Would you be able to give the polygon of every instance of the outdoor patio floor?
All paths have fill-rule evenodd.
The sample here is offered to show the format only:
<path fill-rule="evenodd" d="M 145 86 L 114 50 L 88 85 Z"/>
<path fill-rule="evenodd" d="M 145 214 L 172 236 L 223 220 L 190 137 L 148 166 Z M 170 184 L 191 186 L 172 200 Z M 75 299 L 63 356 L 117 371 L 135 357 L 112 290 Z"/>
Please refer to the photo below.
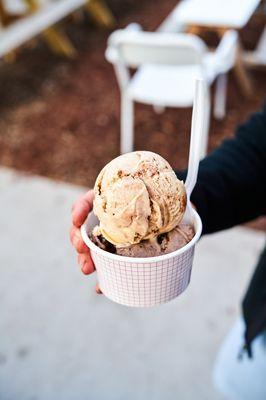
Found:
<path fill-rule="evenodd" d="M 24 176 L 7 169 L 0 169 L 1 241 L 0 274 L 0 400 L 113 400 L 117 399 L 138 400 L 216 400 L 221 399 L 212 386 L 211 373 L 216 353 L 227 331 L 239 312 L 239 304 L 256 259 L 264 243 L 264 233 L 242 228 L 237 228 L 208 237 L 203 238 L 198 246 L 190 287 L 181 297 L 165 305 L 150 309 L 131 309 L 116 304 L 94 293 L 96 276 L 86 277 L 81 274 L 77 265 L 74 251 L 69 242 L 70 207 L 73 201 L 84 188 L 59 183 L 42 178 Z"/>

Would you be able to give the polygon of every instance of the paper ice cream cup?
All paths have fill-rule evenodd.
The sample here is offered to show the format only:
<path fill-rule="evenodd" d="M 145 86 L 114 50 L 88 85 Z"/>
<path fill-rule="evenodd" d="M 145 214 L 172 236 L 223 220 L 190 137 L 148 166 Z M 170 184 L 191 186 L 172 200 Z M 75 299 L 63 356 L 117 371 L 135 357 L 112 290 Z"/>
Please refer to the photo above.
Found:
<path fill-rule="evenodd" d="M 202 229 L 201 219 L 196 211 L 192 209 L 192 221 L 189 222 L 193 225 L 195 231 L 195 235 L 191 241 L 182 248 L 168 254 L 154 257 L 140 258 L 127 257 L 114 254 L 101 249 L 92 242 L 88 235 L 98 223 L 98 219 L 91 212 L 81 229 L 81 234 L 84 241 L 90 249 L 92 258 L 96 267 L 100 289 L 106 297 L 113 301 L 123 305 L 135 307 L 150 307 L 168 302 L 181 294 L 187 287 L 190 281 L 191 271 L 193 262 L 195 246 L 200 237 Z"/>

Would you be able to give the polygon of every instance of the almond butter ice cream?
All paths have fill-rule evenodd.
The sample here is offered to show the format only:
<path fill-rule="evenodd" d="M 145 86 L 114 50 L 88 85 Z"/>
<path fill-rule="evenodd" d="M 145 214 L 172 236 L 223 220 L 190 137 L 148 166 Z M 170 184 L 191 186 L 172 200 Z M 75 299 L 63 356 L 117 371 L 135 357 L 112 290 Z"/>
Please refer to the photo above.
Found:
<path fill-rule="evenodd" d="M 178 180 L 173 170 L 167 161 L 157 154 L 146 151 L 137 151 L 119 156 L 106 165 L 100 173 L 94 186 L 95 197 L 93 211 L 100 221 L 97 233 L 118 249 L 138 244 L 143 241 L 154 241 L 158 236 L 172 231 L 182 220 L 186 206 L 186 194 L 183 182 Z"/>

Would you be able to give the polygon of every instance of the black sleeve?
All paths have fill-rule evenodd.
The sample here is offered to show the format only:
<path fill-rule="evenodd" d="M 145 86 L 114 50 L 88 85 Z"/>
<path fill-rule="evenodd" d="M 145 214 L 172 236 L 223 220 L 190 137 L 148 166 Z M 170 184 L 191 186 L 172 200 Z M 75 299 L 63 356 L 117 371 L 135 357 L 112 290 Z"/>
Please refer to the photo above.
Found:
<path fill-rule="evenodd" d="M 225 141 L 213 152 L 200 163 L 198 178 L 197 183 L 191 197 L 192 201 L 196 207 L 203 221 L 203 233 L 210 233 L 231 227 L 251 220 L 261 215 L 266 214 L 266 103 L 263 111 L 252 115 L 246 123 L 238 127 L 236 134 L 233 138 Z M 184 174 L 176 174 L 184 179 Z"/>

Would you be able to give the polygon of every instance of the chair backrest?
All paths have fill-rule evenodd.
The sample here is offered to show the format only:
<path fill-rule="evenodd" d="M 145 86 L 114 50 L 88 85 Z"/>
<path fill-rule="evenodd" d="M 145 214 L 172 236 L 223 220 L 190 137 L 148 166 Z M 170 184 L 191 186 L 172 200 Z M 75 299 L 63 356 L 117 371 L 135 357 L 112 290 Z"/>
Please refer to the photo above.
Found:
<path fill-rule="evenodd" d="M 219 60 L 219 68 L 221 72 L 225 72 L 229 70 L 234 66 L 236 58 L 238 46 L 238 33 L 234 30 L 228 30 L 223 36 L 221 41 L 218 46 L 216 50 L 217 59 Z"/>
<path fill-rule="evenodd" d="M 107 59 L 114 64 L 121 62 L 127 66 L 135 68 L 145 64 L 157 64 L 182 65 L 201 64 L 203 56 L 206 50 L 206 46 L 202 40 L 196 36 L 190 34 L 153 32 L 133 31 L 125 29 L 113 32 L 108 39 L 108 46 L 106 54 Z"/>

